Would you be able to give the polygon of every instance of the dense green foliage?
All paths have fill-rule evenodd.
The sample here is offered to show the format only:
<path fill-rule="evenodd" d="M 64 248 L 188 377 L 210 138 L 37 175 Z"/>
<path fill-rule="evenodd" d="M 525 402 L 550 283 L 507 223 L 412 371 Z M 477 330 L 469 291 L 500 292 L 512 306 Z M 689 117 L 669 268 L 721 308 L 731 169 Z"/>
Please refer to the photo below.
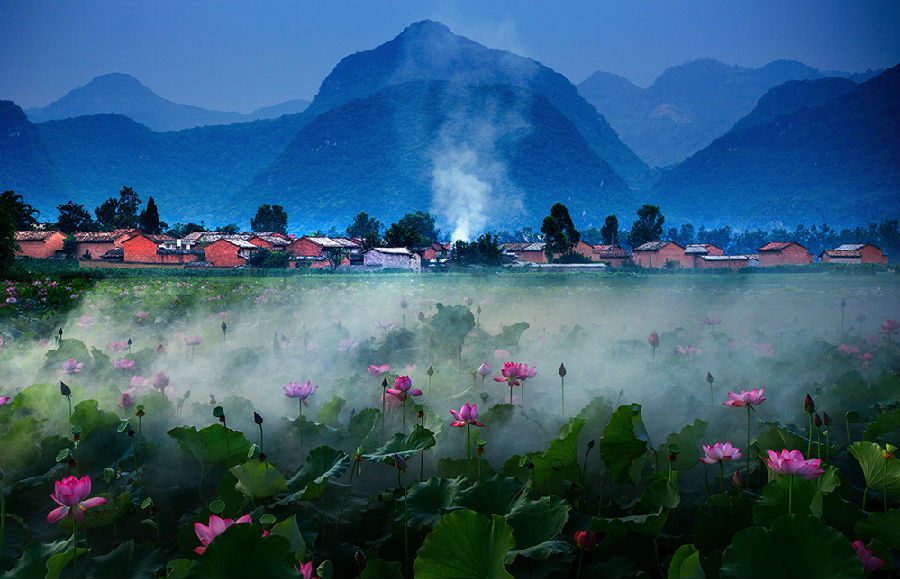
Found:
<path fill-rule="evenodd" d="M 553 260 L 554 254 L 566 255 L 571 252 L 580 240 L 580 236 L 569 214 L 568 208 L 564 205 L 557 202 L 551 208 L 550 214 L 542 221 L 541 231 L 544 235 L 545 251 L 549 262 Z"/>
<path fill-rule="evenodd" d="M 630 245 L 633 249 L 647 242 L 662 240 L 663 224 L 665 219 L 661 212 L 659 206 L 649 205 L 644 204 L 637 211 L 638 219 L 634 221 L 628 239 Z"/>
<path fill-rule="evenodd" d="M 283 207 L 279 205 L 274 205 L 264 204 L 258 207 L 256 214 L 251 220 L 251 230 L 255 232 L 273 232 L 286 234 L 288 217 Z"/>

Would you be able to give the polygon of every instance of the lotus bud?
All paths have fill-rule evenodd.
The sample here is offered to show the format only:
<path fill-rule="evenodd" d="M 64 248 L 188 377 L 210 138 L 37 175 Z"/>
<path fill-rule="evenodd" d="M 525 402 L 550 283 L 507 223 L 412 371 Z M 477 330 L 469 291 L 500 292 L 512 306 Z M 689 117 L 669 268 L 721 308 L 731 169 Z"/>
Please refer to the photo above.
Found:
<path fill-rule="evenodd" d="M 898 448 L 896 446 L 886 442 L 886 449 L 883 454 L 883 458 L 886 460 L 895 460 L 895 452 Z"/>
<path fill-rule="evenodd" d="M 386 389 L 388 385 L 387 379 L 385 378 L 382 379 L 381 385 L 383 389 Z"/>
<path fill-rule="evenodd" d="M 735 488 L 743 488 L 744 482 L 739 469 L 735 471 L 735 472 L 732 478 L 733 484 Z"/>
<path fill-rule="evenodd" d="M 58 334 L 61 340 L 63 333 L 63 329 L 59 327 Z"/>
<path fill-rule="evenodd" d="M 565 377 L 567 373 L 567 371 L 563 363 L 561 363 L 558 372 L 560 377 Z"/>
<path fill-rule="evenodd" d="M 365 553 L 361 550 L 357 550 L 354 554 L 354 558 L 358 566 L 361 568 L 365 566 L 367 561 Z"/>
<path fill-rule="evenodd" d="M 264 421 L 262 417 L 258 413 L 254 411 L 253 415 L 254 421 L 257 425 L 261 425 Z"/>
<path fill-rule="evenodd" d="M 714 383 L 714 378 L 710 372 L 708 372 L 706 378 L 706 382 L 711 385 Z"/>
<path fill-rule="evenodd" d="M 814 413 L 814 424 L 816 428 L 821 428 L 823 422 L 821 418 L 818 413 Z"/>
<path fill-rule="evenodd" d="M 417 314 L 417 318 L 419 321 L 424 323 L 424 319 L 425 317 L 424 312 L 421 312 L 421 311 Z"/>
<path fill-rule="evenodd" d="M 832 423 L 832 419 L 826 412 L 822 412 L 822 421 L 825 427 L 829 428 Z"/>
<path fill-rule="evenodd" d="M 804 402 L 804 409 L 805 413 L 809 414 L 813 414 L 815 410 L 815 405 L 813 400 L 807 392 Z"/>
<path fill-rule="evenodd" d="M 480 314 L 482 311 L 481 307 L 479 304 L 476 309 L 477 314 Z"/>
<path fill-rule="evenodd" d="M 69 386 L 64 383 L 65 382 L 60 381 L 60 392 L 62 396 L 70 396 L 71 394 L 71 390 Z"/>
<path fill-rule="evenodd" d="M 223 334 L 227 331 L 227 326 L 226 322 L 223 321 L 221 325 L 221 327 Z"/>
<path fill-rule="evenodd" d="M 406 469 L 406 460 L 398 455 L 400 454 L 394 453 L 394 465 L 399 471 L 404 472 Z"/>
<path fill-rule="evenodd" d="M 434 375 L 434 370 L 432 366 L 429 366 L 429 367 L 426 372 L 426 373 L 429 377 Z"/>
<path fill-rule="evenodd" d="M 594 448 L 595 444 L 595 440 L 593 439 L 589 441 L 587 447 L 588 450 L 592 450 Z"/>
<path fill-rule="evenodd" d="M 408 304 L 406 300 L 405 299 L 401 299 L 400 304 L 399 304 L 402 309 L 406 309 L 408 306 Z"/>
<path fill-rule="evenodd" d="M 575 541 L 578 548 L 590 553 L 597 544 L 597 533 L 590 531 L 579 531 L 575 533 Z"/>

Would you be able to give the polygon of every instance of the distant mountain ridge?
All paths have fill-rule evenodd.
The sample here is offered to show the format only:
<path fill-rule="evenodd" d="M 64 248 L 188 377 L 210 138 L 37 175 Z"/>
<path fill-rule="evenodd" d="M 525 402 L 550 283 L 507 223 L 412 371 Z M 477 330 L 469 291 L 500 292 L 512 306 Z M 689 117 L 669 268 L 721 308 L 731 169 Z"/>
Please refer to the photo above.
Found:
<path fill-rule="evenodd" d="M 313 115 L 360 98 L 365 98 L 386 87 L 407 82 L 437 80 L 462 85 L 506 85 L 525 88 L 544 97 L 573 123 L 597 155 L 609 163 L 620 177 L 634 189 L 647 188 L 655 177 L 645 163 L 620 141 L 616 133 L 605 120 L 578 92 L 575 86 L 562 75 L 534 60 L 505 51 L 488 48 L 467 38 L 454 34 L 443 24 L 426 20 L 412 24 L 395 38 L 371 50 L 356 53 L 342 59 L 324 81 L 308 110 Z"/>
<path fill-rule="evenodd" d="M 95 114 L 122 114 L 156 131 L 174 131 L 201 126 L 246 122 L 302 112 L 310 103 L 302 99 L 296 99 L 268 107 L 264 107 L 248 114 L 208 110 L 200 107 L 175 103 L 159 96 L 133 76 L 121 73 L 112 73 L 97 77 L 85 86 L 76 88 L 47 106 L 27 109 L 26 113 L 32 122 L 42 122 Z"/>
<path fill-rule="evenodd" d="M 711 225 L 760 226 L 826 223 L 834 226 L 876 222 L 900 214 L 900 128 L 900 67 L 895 67 L 847 91 L 844 83 L 826 79 L 785 84 L 772 90 L 759 101 L 759 107 L 735 125 L 732 130 L 663 175 L 648 195 L 666 209 L 666 217 Z M 798 106 L 797 95 L 804 95 L 813 106 Z"/>
<path fill-rule="evenodd" d="M 604 114 L 624 142 L 651 166 L 666 167 L 682 161 L 728 131 L 734 123 L 753 110 L 757 102 L 769 89 L 792 80 L 810 80 L 824 77 L 821 72 L 796 61 L 778 60 L 757 69 L 728 65 L 712 59 L 699 59 L 666 69 L 646 90 L 638 87 L 623 77 L 603 72 L 594 73 L 578 85 L 579 93 Z M 870 71 L 859 75 L 839 74 L 857 80 L 864 80 L 882 71 Z"/>
<path fill-rule="evenodd" d="M 0 191 L 13 190 L 23 194 L 41 193 L 45 197 L 56 199 L 71 193 L 71 186 L 54 162 L 53 157 L 35 126 L 29 122 L 23 111 L 11 101 L 0 100 Z M 26 201 L 36 205 L 37 200 L 30 198 Z"/>

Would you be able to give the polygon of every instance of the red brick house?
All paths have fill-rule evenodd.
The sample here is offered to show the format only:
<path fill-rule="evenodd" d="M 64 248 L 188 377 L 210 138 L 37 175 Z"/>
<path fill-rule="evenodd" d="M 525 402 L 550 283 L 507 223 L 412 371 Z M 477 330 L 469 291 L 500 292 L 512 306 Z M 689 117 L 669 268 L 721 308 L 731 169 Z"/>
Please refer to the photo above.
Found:
<path fill-rule="evenodd" d="M 58 252 L 62 252 L 64 240 L 66 235 L 59 231 L 20 231 L 15 233 L 15 241 L 19 247 L 15 254 L 18 257 L 28 257 L 44 259 L 54 257 Z"/>
<path fill-rule="evenodd" d="M 204 247 L 205 260 L 209 262 L 216 267 L 238 267 L 246 264 L 247 260 L 259 249 L 257 245 L 239 238 L 229 238 L 223 237 Z"/>
<path fill-rule="evenodd" d="M 632 253 L 616 245 L 594 245 L 590 258 L 592 261 L 605 263 L 611 267 L 622 267 L 632 261 Z"/>
<path fill-rule="evenodd" d="M 108 232 L 77 232 L 73 234 L 76 242 L 75 257 L 82 259 L 98 259 L 109 251 L 116 250 L 121 247 L 122 243 L 136 234 L 141 233 L 139 229 L 120 229 Z"/>
<path fill-rule="evenodd" d="M 843 244 L 834 249 L 824 251 L 819 255 L 820 261 L 827 263 L 875 263 L 888 264 L 887 257 L 881 249 L 869 244 Z"/>
<path fill-rule="evenodd" d="M 670 261 L 680 267 L 691 268 L 693 265 L 693 257 L 685 254 L 683 247 L 676 243 L 671 241 L 651 241 L 633 249 L 633 260 L 636 265 L 646 268 L 665 268 Z"/>
<path fill-rule="evenodd" d="M 688 244 L 684 251 L 686 255 L 691 257 L 692 267 L 700 267 L 698 264 L 698 260 L 704 256 L 722 256 L 725 252 L 720 248 L 713 244 Z"/>
<path fill-rule="evenodd" d="M 696 258 L 694 267 L 698 269 L 728 269 L 732 271 L 737 271 L 750 266 L 758 265 L 758 260 L 752 259 L 752 256 L 744 255 L 701 255 Z"/>
<path fill-rule="evenodd" d="M 281 234 L 276 233 L 272 234 L 268 233 L 258 233 L 250 237 L 247 241 L 270 251 L 286 251 L 291 244 L 291 240 Z"/>
<path fill-rule="evenodd" d="M 287 249 L 293 255 L 299 257 L 325 257 L 327 251 L 334 249 L 345 249 L 351 251 L 360 251 L 360 245 L 357 243 L 348 239 L 342 238 L 316 237 L 304 236 L 290 243 Z"/>
<path fill-rule="evenodd" d="M 813 257 L 805 247 L 795 242 L 770 242 L 759 249 L 759 266 L 764 267 L 783 265 L 805 265 L 813 262 Z"/>
<path fill-rule="evenodd" d="M 421 271 L 421 257 L 405 248 L 372 248 L 363 254 L 364 265 L 368 267 L 375 267 L 395 269 L 409 269 L 416 272 Z"/>
<path fill-rule="evenodd" d="M 544 252 L 545 242 L 532 242 L 528 243 L 518 242 L 504 243 L 499 245 L 500 249 L 509 256 L 514 257 L 516 261 L 532 263 L 547 263 L 547 259 Z"/>
<path fill-rule="evenodd" d="M 588 259 L 591 260 L 593 259 L 594 247 L 583 240 L 579 240 L 579 241 L 572 250 L 575 253 L 579 254 Z"/>

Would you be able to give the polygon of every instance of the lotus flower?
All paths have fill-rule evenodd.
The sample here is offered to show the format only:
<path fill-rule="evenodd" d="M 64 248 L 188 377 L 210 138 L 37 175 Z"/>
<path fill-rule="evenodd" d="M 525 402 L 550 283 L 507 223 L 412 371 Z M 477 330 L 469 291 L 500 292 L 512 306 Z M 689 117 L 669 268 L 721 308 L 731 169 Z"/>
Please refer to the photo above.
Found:
<path fill-rule="evenodd" d="M 785 449 L 778 453 L 772 450 L 768 451 L 769 457 L 765 460 L 770 469 L 777 474 L 796 475 L 807 480 L 811 480 L 823 475 L 825 471 L 819 467 L 822 459 L 813 459 L 805 460 L 801 452 L 797 450 L 789 450 Z"/>
<path fill-rule="evenodd" d="M 742 389 L 739 394 L 728 392 L 729 400 L 724 402 L 722 404 L 734 407 L 750 406 L 752 410 L 752 407 L 760 404 L 767 399 L 763 394 L 765 389 L 763 388 L 746 391 Z"/>
<path fill-rule="evenodd" d="M 11 397 L 7 396 L 3 396 L 1 397 L 0 398 L 0 406 L 2 406 L 11 403 Z"/>
<path fill-rule="evenodd" d="M 124 409 L 127 409 L 133 407 L 135 403 L 128 390 L 121 395 L 121 397 L 118 406 Z"/>
<path fill-rule="evenodd" d="M 141 310 L 135 314 L 136 320 L 137 321 L 139 322 L 145 320 L 149 315 L 149 313 L 145 311 Z"/>
<path fill-rule="evenodd" d="M 878 569 L 884 565 L 885 561 L 877 557 L 874 557 L 872 551 L 866 549 L 864 543 L 860 540 L 856 540 L 852 544 L 860 560 L 864 566 L 864 571 L 867 573 Z"/>
<path fill-rule="evenodd" d="M 424 393 L 419 389 L 412 389 L 412 380 L 407 376 L 400 376 L 395 380 L 394 387 L 386 389 L 385 392 L 394 396 L 401 400 L 405 400 L 407 395 L 414 396 L 420 396 Z"/>
<path fill-rule="evenodd" d="M 712 318 L 708 317 L 704 317 L 703 322 L 708 325 L 718 325 L 722 323 L 722 322 L 721 318 L 713 317 Z"/>
<path fill-rule="evenodd" d="M 299 571 L 302 575 L 304 579 L 313 579 L 313 575 L 314 569 L 312 559 L 308 562 L 300 565 Z"/>
<path fill-rule="evenodd" d="M 699 351 L 696 347 L 688 345 L 689 346 L 679 346 L 676 350 L 676 354 L 680 356 L 690 357 L 699 353 Z"/>
<path fill-rule="evenodd" d="M 184 342 L 188 345 L 195 346 L 201 343 L 202 341 L 201 337 L 197 336 L 185 336 L 184 338 Z"/>
<path fill-rule="evenodd" d="M 313 385 L 308 380 L 306 383 L 302 384 L 295 382 L 291 382 L 282 388 L 286 396 L 290 398 L 299 398 L 303 405 L 308 406 L 307 398 L 317 391 L 318 386 Z"/>
<path fill-rule="evenodd" d="M 84 362 L 79 362 L 74 359 L 68 359 L 60 363 L 63 370 L 58 373 L 61 374 L 75 374 L 81 372 L 84 365 Z"/>
<path fill-rule="evenodd" d="M 658 335 L 657 332 L 652 332 L 648 339 L 648 342 L 651 346 L 654 349 L 658 347 L 660 343 L 660 340 Z"/>
<path fill-rule="evenodd" d="M 597 544 L 598 537 L 596 532 L 590 531 L 579 531 L 575 533 L 575 540 L 577 547 L 585 551 L 591 552 Z"/>
<path fill-rule="evenodd" d="M 71 514 L 77 522 L 83 521 L 85 511 L 90 508 L 106 504 L 107 500 L 101 497 L 88 498 L 91 491 L 91 482 L 89 476 L 86 475 L 80 479 L 74 476 L 67 477 L 60 481 L 55 481 L 55 491 L 50 497 L 60 506 L 47 514 L 47 522 L 52 524 Z"/>
<path fill-rule="evenodd" d="M 847 344 L 839 344 L 838 351 L 842 354 L 849 356 L 854 356 L 859 354 L 859 348 L 855 346 L 851 346 Z"/>
<path fill-rule="evenodd" d="M 81 315 L 76 325 L 83 328 L 90 328 L 94 323 L 94 317 L 87 315 Z"/>
<path fill-rule="evenodd" d="M 863 368 L 867 368 L 870 362 L 874 361 L 874 356 L 869 351 L 864 354 L 857 357 L 861 360 L 861 364 Z"/>
<path fill-rule="evenodd" d="M 126 342 L 111 342 L 105 347 L 109 350 L 115 352 L 126 351 L 128 350 L 128 346 Z"/>
<path fill-rule="evenodd" d="M 900 322 L 897 320 L 886 319 L 880 328 L 882 328 L 881 332 L 889 336 L 896 333 L 900 332 Z"/>
<path fill-rule="evenodd" d="M 732 447 L 730 442 L 724 443 L 718 442 L 713 445 L 702 445 L 706 457 L 697 459 L 707 464 L 714 464 L 717 462 L 724 462 L 738 459 L 743 455 L 738 447 Z"/>
<path fill-rule="evenodd" d="M 169 377 L 162 371 L 160 371 L 154 375 L 152 381 L 152 385 L 158 390 L 163 390 L 169 385 L 170 381 Z"/>
<path fill-rule="evenodd" d="M 476 404 L 465 403 L 461 408 L 459 412 L 451 409 L 450 412 L 456 420 L 451 425 L 451 427 L 462 427 L 467 425 L 472 425 L 482 427 L 485 425 L 477 421 L 478 411 Z"/>
<path fill-rule="evenodd" d="M 520 385 L 520 381 L 536 375 L 536 368 L 530 368 L 525 364 L 510 362 L 506 362 L 501 371 L 502 377 L 495 377 L 494 380 L 498 382 L 506 382 L 511 386 Z"/>
<path fill-rule="evenodd" d="M 379 376 L 386 372 L 390 369 L 390 365 L 384 364 L 386 365 L 368 365 L 368 373 L 373 376 Z"/>
<path fill-rule="evenodd" d="M 251 516 L 248 514 L 239 518 L 235 521 L 231 519 L 223 519 L 215 515 L 210 516 L 208 526 L 201 523 L 194 523 L 195 532 L 202 545 L 195 548 L 195 552 L 202 555 L 212 540 L 223 532 L 233 524 L 247 523 L 251 523 Z"/>
<path fill-rule="evenodd" d="M 115 369 L 125 371 L 129 371 L 133 370 L 136 364 L 136 361 L 122 358 L 124 359 L 114 360 L 113 363 Z"/>
<path fill-rule="evenodd" d="M 339 351 L 343 352 L 348 351 L 353 352 L 360 342 L 352 340 L 352 338 L 347 338 L 339 341 Z"/>

